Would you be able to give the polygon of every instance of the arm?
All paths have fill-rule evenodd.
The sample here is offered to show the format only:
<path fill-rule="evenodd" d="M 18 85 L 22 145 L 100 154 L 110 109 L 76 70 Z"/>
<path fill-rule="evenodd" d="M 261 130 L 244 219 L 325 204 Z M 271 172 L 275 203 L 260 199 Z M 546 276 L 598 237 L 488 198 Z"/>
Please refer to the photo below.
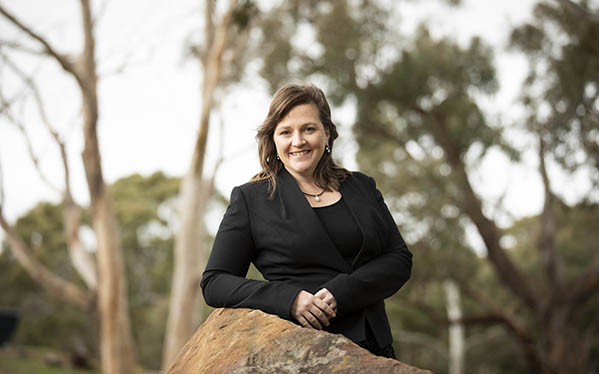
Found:
<path fill-rule="evenodd" d="M 245 278 L 255 250 L 246 200 L 240 188 L 236 186 L 231 193 L 230 204 L 224 216 L 216 235 L 212 251 L 201 281 L 201 286 L 205 300 L 208 305 L 215 307 L 249 308 L 256 309 L 285 318 L 290 319 L 290 309 L 294 300 L 301 289 L 281 282 L 250 280 Z"/>
<path fill-rule="evenodd" d="M 412 256 L 399 232 L 395 223 L 380 192 L 376 187 L 375 180 L 369 177 L 368 181 L 377 201 L 377 207 L 382 213 L 387 234 L 385 241 L 386 245 L 385 252 L 357 269 L 350 274 L 341 273 L 323 285 L 334 297 L 337 303 L 337 316 L 343 315 L 385 299 L 396 293 L 411 276 Z"/>

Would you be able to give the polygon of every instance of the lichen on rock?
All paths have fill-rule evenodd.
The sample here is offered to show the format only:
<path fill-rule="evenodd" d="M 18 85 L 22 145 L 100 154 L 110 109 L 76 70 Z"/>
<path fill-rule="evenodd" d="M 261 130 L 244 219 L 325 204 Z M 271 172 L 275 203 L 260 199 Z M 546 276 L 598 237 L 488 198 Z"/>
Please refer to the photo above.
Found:
<path fill-rule="evenodd" d="M 370 373 L 393 374 L 430 374 L 430 372 L 407 365 L 395 360 L 376 356 L 358 346 L 344 336 L 302 327 L 277 317 L 258 310 L 244 309 L 221 309 L 214 311 L 181 350 L 168 370 L 168 374 L 294 374 L 302 373 L 311 374 L 335 373 L 340 374 Z"/>

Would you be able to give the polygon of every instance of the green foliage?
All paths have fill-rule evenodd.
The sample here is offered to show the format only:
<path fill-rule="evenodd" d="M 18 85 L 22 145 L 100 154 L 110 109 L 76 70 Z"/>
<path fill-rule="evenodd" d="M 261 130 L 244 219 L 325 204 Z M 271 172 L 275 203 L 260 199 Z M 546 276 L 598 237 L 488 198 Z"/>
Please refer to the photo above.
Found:
<path fill-rule="evenodd" d="M 359 149 L 356 157 L 361 170 L 374 177 L 414 254 L 413 276 L 403 290 L 388 301 L 390 319 L 402 360 L 442 373 L 447 371 L 447 324 L 445 318 L 445 296 L 441 283 L 447 279 L 455 279 L 468 284 L 523 320 L 541 343 L 543 334 L 532 317 L 505 287 L 486 258 L 474 252 L 465 238 L 470 219 L 464 212 L 463 176 L 450 166 L 463 162 L 467 172 L 476 168 L 490 150 L 499 151 L 517 163 L 521 152 L 511 146 L 504 136 L 505 126 L 491 124 L 477 104 L 479 97 L 496 93 L 498 86 L 493 65 L 494 51 L 479 38 L 473 38 L 466 47 L 449 38 L 434 39 L 423 24 L 412 36 L 398 34 L 396 10 L 391 2 L 330 0 L 316 2 L 288 1 L 262 20 L 264 29 L 262 75 L 273 92 L 290 78 L 319 82 L 335 104 L 355 103 L 358 115 L 353 130 Z M 548 87 L 540 100 L 549 103 L 551 116 L 542 124 L 549 149 L 558 161 L 574 170 L 582 165 L 597 165 L 597 97 L 599 93 L 598 24 L 575 19 L 556 3 L 541 3 L 537 6 L 535 23 L 516 29 L 512 36 L 513 43 L 526 53 L 532 62 L 549 67 L 544 71 L 532 70 L 526 85 L 538 88 L 522 100 L 533 115 L 541 105 L 532 94 L 540 87 Z M 518 373 L 527 370 L 521 348 L 507 329 L 481 325 L 467 328 L 467 372 Z M 565 276 L 570 279 L 584 271 L 598 238 L 592 231 L 597 225 L 597 206 L 584 204 L 571 207 L 562 204 L 556 209 L 559 256 L 565 265 Z M 515 237 L 516 246 L 508 250 L 509 255 L 544 299 L 549 296 L 537 255 L 540 217 L 531 217 L 514 223 L 503 235 Z M 462 293 L 465 316 L 481 316 L 488 311 Z M 513 126 L 534 133 L 538 130 L 536 118 L 531 117 Z M 598 315 L 596 303 L 588 303 L 582 312 L 585 316 Z M 580 328 L 588 328 L 597 318 L 587 317 Z M 299 34 L 310 41 L 301 45 L 292 39 Z M 558 26 L 558 33 L 549 30 L 549 21 Z M 585 158 L 575 154 L 583 149 Z"/>
<path fill-rule="evenodd" d="M 120 179 L 111 186 L 117 220 L 121 228 L 122 243 L 128 284 L 128 293 L 133 331 L 137 344 L 140 361 L 145 367 L 159 368 L 161 364 L 162 344 L 168 312 L 168 307 L 173 263 L 174 227 L 177 214 L 176 209 L 176 200 L 181 178 L 168 177 L 161 172 L 157 172 L 147 177 L 135 174 Z"/>
<path fill-rule="evenodd" d="M 6 246 L 0 257 L 0 283 L 2 290 L 0 294 L 0 306 L 18 309 L 20 319 L 16 335 L 13 340 L 16 345 L 46 345 L 67 352 L 93 352 L 95 348 L 95 326 L 94 315 L 76 308 L 46 293 L 21 267 Z M 64 237 L 64 224 L 61 204 L 41 202 L 15 222 L 15 229 L 31 250 L 33 255 L 48 268 L 53 270 L 63 278 L 83 286 L 70 262 Z"/>
<path fill-rule="evenodd" d="M 595 187 L 599 186 L 599 44 L 596 39 L 599 34 L 599 23 L 583 17 L 578 13 L 566 10 L 556 3 L 539 3 L 535 8 L 535 17 L 534 22 L 517 27 L 511 34 L 511 43 L 512 47 L 525 53 L 529 60 L 529 73 L 522 98 L 529 107 L 528 126 L 533 132 L 540 132 L 552 155 L 566 170 L 572 172 L 584 165 L 590 171 Z M 591 9 L 588 1 L 582 1 L 578 6 L 597 14 L 599 8 Z"/>
<path fill-rule="evenodd" d="M 172 253 L 176 214 L 175 206 L 180 180 L 158 172 L 146 177 L 136 174 L 117 180 L 111 187 L 117 219 L 120 226 L 128 286 L 129 304 L 133 328 L 142 365 L 151 368 L 160 368 L 162 344 L 168 308 L 173 259 Z M 0 281 L 3 291 L 0 295 L 0 306 L 14 307 L 19 310 L 21 320 L 13 343 L 19 345 L 42 345 L 66 352 L 79 353 L 94 357 L 97 352 L 97 324 L 95 311 L 82 311 L 44 292 L 25 272 L 6 248 L 0 256 Z M 36 258 L 61 277 L 75 282 L 84 287 L 70 263 L 63 232 L 62 205 L 42 202 L 16 221 L 15 229 L 26 242 Z"/>

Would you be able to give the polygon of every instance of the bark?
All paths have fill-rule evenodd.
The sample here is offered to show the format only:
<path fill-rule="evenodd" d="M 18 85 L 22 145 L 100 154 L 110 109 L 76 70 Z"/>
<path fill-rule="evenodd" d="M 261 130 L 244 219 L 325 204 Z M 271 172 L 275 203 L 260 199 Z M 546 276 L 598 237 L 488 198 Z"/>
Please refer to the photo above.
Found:
<path fill-rule="evenodd" d="M 97 289 L 97 277 L 95 260 L 91 252 L 86 249 L 80 239 L 79 235 L 79 231 L 81 219 L 81 210 L 75 203 L 68 192 L 63 200 L 64 208 L 65 236 L 67 241 L 69 254 L 71 262 L 79 275 L 91 291 Z"/>
<path fill-rule="evenodd" d="M 95 58 L 95 46 L 90 5 L 89 0 L 81 0 L 84 37 L 84 49 L 78 64 L 79 78 L 83 101 L 84 139 L 84 149 L 82 155 L 91 202 L 93 226 L 97 237 L 98 285 L 98 304 L 100 319 L 100 351 L 103 372 L 110 374 L 125 374 L 134 373 L 137 368 L 137 360 L 131 331 L 126 294 L 126 282 L 120 237 L 109 193 L 103 178 L 97 133 L 98 112 L 97 91 L 97 78 Z"/>
<path fill-rule="evenodd" d="M 199 132 L 196 140 L 190 168 L 183 179 L 180 198 L 181 214 L 181 227 L 176 237 L 174 253 L 175 264 L 163 354 L 163 368 L 167 368 L 194 331 L 193 324 L 199 293 L 199 284 L 202 272 L 206 264 L 205 251 L 203 247 L 204 226 L 203 221 L 206 204 L 213 189 L 214 179 L 204 187 L 203 176 L 204 163 L 214 92 L 219 82 L 222 60 L 222 54 L 226 46 L 227 36 L 231 23 L 233 10 L 236 6 L 236 1 L 232 1 L 227 12 L 214 32 L 206 32 L 208 52 L 203 64 L 204 68 Z M 213 24 L 211 15 L 214 8 L 210 1 L 206 1 L 206 23 L 208 28 Z"/>
<path fill-rule="evenodd" d="M 555 234 L 557 226 L 553 209 L 554 197 L 551 190 L 550 181 L 547 172 L 545 158 L 545 145 L 541 134 L 539 134 L 539 169 L 543 182 L 545 198 L 543 210 L 541 216 L 541 225 L 540 236 L 538 246 L 540 257 L 540 261 L 544 269 L 549 282 L 555 287 L 561 286 L 561 271 L 557 257 L 557 252 Z M 554 289 L 554 294 L 561 294 L 561 289 Z"/>
<path fill-rule="evenodd" d="M 451 280 L 447 280 L 444 282 L 444 286 L 447 302 L 447 317 L 450 322 L 449 331 L 449 374 L 462 374 L 464 371 L 464 349 L 465 343 L 464 332 L 464 328 L 461 322 L 462 314 L 460 299 L 459 290 L 455 282 Z"/>
<path fill-rule="evenodd" d="M 501 235 L 494 221 L 486 217 L 482 210 L 482 203 L 475 193 L 469 181 L 465 165 L 461 157 L 462 152 L 452 139 L 452 135 L 442 119 L 433 118 L 431 129 L 435 141 L 442 147 L 451 166 L 461 193 L 460 205 L 462 210 L 468 215 L 476 227 L 486 247 L 489 260 L 495 268 L 497 274 L 504 285 L 530 309 L 537 310 L 540 304 L 538 297 L 529 283 L 522 273 L 514 264 L 500 244 Z"/>

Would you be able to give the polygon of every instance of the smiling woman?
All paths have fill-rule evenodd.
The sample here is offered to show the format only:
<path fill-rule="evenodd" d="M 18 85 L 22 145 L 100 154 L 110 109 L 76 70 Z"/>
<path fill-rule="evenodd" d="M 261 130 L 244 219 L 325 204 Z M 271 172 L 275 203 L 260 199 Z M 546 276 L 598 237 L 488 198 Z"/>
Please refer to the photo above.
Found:
<path fill-rule="evenodd" d="M 276 126 L 273 137 L 277 153 L 277 160 L 281 161 L 288 172 L 293 176 L 296 181 L 310 190 L 310 181 L 322 156 L 325 151 L 330 152 L 329 142 L 330 134 L 319 119 L 318 108 L 311 102 L 293 107 L 289 112 Z M 333 191 L 324 195 L 325 190 L 306 192 L 302 189 L 305 195 L 313 197 L 316 204 L 328 205 L 326 197 L 336 198 L 338 201 L 338 192 Z"/>
<path fill-rule="evenodd" d="M 315 105 L 311 103 L 296 105 L 279 123 L 275 129 L 273 138 L 275 143 L 278 158 L 284 165 L 287 170 L 297 179 L 305 179 L 310 177 L 316 168 L 317 164 L 324 152 L 330 137 L 328 130 L 325 130 L 318 116 L 318 110 Z"/>
<path fill-rule="evenodd" d="M 257 133 L 261 171 L 248 183 L 233 189 L 229 205 L 216 235 L 212 252 L 201 283 L 206 302 L 213 307 L 241 307 L 258 309 L 298 323 L 303 326 L 342 334 L 378 356 L 395 357 L 393 342 L 383 300 L 397 292 L 411 275 L 411 256 L 373 179 L 359 172 L 351 172 L 337 165 L 332 158 L 333 143 L 338 136 L 324 92 L 314 85 L 288 84 L 275 93 L 267 116 Z M 252 261 L 267 281 L 248 280 L 245 276 Z"/>

